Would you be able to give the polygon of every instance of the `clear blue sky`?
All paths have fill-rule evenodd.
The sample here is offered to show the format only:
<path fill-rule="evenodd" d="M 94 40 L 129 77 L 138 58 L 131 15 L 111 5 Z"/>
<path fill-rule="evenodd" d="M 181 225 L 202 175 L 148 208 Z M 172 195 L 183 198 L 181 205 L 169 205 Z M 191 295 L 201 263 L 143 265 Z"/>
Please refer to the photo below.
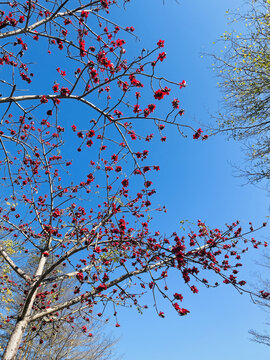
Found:
<path fill-rule="evenodd" d="M 164 303 L 159 307 L 166 311 L 166 318 L 162 319 L 158 317 L 151 306 L 141 317 L 134 309 L 119 309 L 119 320 L 121 327 L 116 330 L 112 327 L 113 334 L 121 337 L 118 349 L 125 360 L 149 359 L 162 360 L 167 359 L 196 360 L 200 359 L 215 360 L 240 359 L 251 360 L 255 359 L 264 360 L 269 359 L 268 348 L 250 341 L 248 331 L 251 327 L 262 331 L 265 327 L 266 314 L 253 305 L 249 297 L 239 295 L 235 290 L 224 285 L 217 289 L 209 290 L 203 288 L 197 296 L 185 290 L 185 304 L 191 312 L 189 316 L 179 318 L 169 304 Z M 258 187 L 248 185 L 243 186 L 245 179 L 233 177 L 233 169 L 231 164 L 242 165 L 244 160 L 239 143 L 231 142 L 220 136 L 211 138 L 206 142 L 195 142 L 191 139 L 184 139 L 171 129 L 168 134 L 168 142 L 156 148 L 152 158 L 158 160 L 161 167 L 157 188 L 159 189 L 157 201 L 168 206 L 168 213 L 157 218 L 160 230 L 167 234 L 179 228 L 179 221 L 185 219 L 195 223 L 198 218 L 206 221 L 209 225 L 218 227 L 238 219 L 247 225 L 250 220 L 259 225 L 268 215 L 269 199 L 266 192 Z M 133 43 L 134 49 L 151 48 L 160 39 L 165 40 L 167 57 L 159 71 L 167 77 L 179 81 L 185 79 L 188 85 L 179 98 L 185 110 L 185 121 L 202 128 L 211 121 L 210 113 L 217 111 L 221 99 L 216 86 L 216 80 L 211 64 L 211 59 L 201 56 L 202 52 L 218 51 L 218 46 L 212 43 L 228 28 L 225 11 L 242 5 L 241 0 L 217 0 L 195 1 L 181 0 L 178 5 L 174 0 L 166 0 L 164 7 L 161 0 L 136 0 L 129 3 L 125 12 L 118 11 L 114 13 L 114 18 L 126 26 L 133 26 L 141 40 Z M 251 283 L 256 283 L 256 273 L 261 269 L 255 265 L 255 260 L 260 260 L 259 251 L 252 251 L 245 260 L 246 267 L 242 278 L 249 279 Z M 256 236 L 264 240 L 268 233 L 267 229 Z M 178 278 L 172 278 L 171 282 L 177 282 Z"/>

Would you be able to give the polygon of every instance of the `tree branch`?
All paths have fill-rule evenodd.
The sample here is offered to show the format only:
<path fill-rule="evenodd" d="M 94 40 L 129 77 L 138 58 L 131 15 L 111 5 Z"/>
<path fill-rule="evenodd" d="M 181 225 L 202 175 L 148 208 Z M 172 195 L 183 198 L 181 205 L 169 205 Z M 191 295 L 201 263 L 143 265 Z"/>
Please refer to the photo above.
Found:
<path fill-rule="evenodd" d="M 27 274 L 19 267 L 16 264 L 9 256 L 5 250 L 1 247 L 0 248 L 0 256 L 2 256 L 7 264 L 22 278 L 23 278 L 25 281 L 30 282 L 32 281 L 31 277 Z"/>

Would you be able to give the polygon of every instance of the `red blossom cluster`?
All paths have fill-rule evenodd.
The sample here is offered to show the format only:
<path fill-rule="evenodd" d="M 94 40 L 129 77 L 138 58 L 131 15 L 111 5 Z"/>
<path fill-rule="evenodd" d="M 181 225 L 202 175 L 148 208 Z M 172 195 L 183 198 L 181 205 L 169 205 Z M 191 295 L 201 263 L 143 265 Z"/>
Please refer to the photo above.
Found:
<path fill-rule="evenodd" d="M 164 89 L 160 89 L 155 92 L 154 94 L 154 98 L 158 100 L 162 100 L 163 99 L 165 95 L 169 95 L 171 90 L 171 89 L 166 86 L 165 85 Z"/>

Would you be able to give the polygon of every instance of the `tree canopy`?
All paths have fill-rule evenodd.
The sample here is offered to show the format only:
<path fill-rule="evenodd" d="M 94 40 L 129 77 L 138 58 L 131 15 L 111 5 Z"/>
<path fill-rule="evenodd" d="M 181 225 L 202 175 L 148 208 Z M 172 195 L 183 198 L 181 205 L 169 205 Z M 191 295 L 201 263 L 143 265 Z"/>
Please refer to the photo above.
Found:
<path fill-rule="evenodd" d="M 231 13 L 235 23 L 241 29 L 223 33 L 222 40 L 224 47 L 222 56 L 214 56 L 220 88 L 224 99 L 221 113 L 218 115 L 220 131 L 225 131 L 231 136 L 236 139 L 245 141 L 248 157 L 248 164 L 247 169 L 244 173 L 252 183 L 265 179 L 269 180 L 269 134 L 270 94 L 270 49 L 269 45 L 270 33 L 270 4 L 268 0 L 260 0 L 256 1 L 249 1 L 246 7 L 239 9 L 237 13 Z"/>

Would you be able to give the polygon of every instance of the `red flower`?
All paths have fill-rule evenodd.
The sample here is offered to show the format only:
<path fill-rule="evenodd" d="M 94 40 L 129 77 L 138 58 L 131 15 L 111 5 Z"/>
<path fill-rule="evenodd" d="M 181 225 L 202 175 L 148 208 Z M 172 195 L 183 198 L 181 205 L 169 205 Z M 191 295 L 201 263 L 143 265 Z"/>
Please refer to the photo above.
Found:
<path fill-rule="evenodd" d="M 87 11 L 82 10 L 81 15 L 82 18 L 88 18 L 89 12 Z"/>
<path fill-rule="evenodd" d="M 239 281 L 239 285 L 242 286 L 244 286 L 246 283 L 246 281 L 242 280 L 243 281 Z"/>
<path fill-rule="evenodd" d="M 114 153 L 111 157 L 112 160 L 116 163 L 118 159 L 118 156 L 115 154 Z"/>
<path fill-rule="evenodd" d="M 182 116 L 184 113 L 184 109 L 182 109 L 179 111 L 179 115 Z"/>
<path fill-rule="evenodd" d="M 89 130 L 88 134 L 87 132 L 87 137 L 91 137 L 95 136 L 95 131 L 93 130 Z"/>
<path fill-rule="evenodd" d="M 164 52 L 160 53 L 159 52 L 158 61 L 159 59 L 162 63 L 163 61 L 166 57 L 166 53 Z"/>
<path fill-rule="evenodd" d="M 193 139 L 199 139 L 202 133 L 203 132 L 201 128 L 199 128 L 193 135 Z"/>
<path fill-rule="evenodd" d="M 115 43 L 116 46 L 119 47 L 125 44 L 125 41 L 122 39 L 117 39 Z"/>
<path fill-rule="evenodd" d="M 84 136 L 82 132 L 80 130 L 77 134 L 77 135 L 79 138 L 83 138 Z"/>
<path fill-rule="evenodd" d="M 101 0 L 101 3 L 102 7 L 107 9 L 108 7 L 108 1 L 106 0 Z"/>
<path fill-rule="evenodd" d="M 119 118 L 124 114 L 122 112 L 118 110 L 114 110 L 114 112 L 117 116 Z"/>
<path fill-rule="evenodd" d="M 150 104 L 149 103 L 148 108 L 151 114 L 154 110 L 155 110 L 156 106 L 155 104 Z"/>
<path fill-rule="evenodd" d="M 152 184 L 152 182 L 150 181 L 146 181 L 145 183 L 145 187 L 147 187 L 147 188 L 151 186 Z"/>
<path fill-rule="evenodd" d="M 190 312 L 186 309 L 178 307 L 180 306 L 176 303 L 173 304 L 173 305 L 175 309 L 176 309 L 180 316 L 181 314 L 181 316 L 188 315 L 186 314 Z"/>
<path fill-rule="evenodd" d="M 137 114 L 143 110 L 140 109 L 138 104 L 137 103 L 134 107 L 133 111 L 136 115 Z"/>
<path fill-rule="evenodd" d="M 60 90 L 60 92 L 61 96 L 65 96 L 69 95 L 70 91 L 68 88 L 62 87 Z"/>
<path fill-rule="evenodd" d="M 184 80 L 178 85 L 180 85 L 180 89 L 183 89 L 181 88 L 186 87 L 186 81 Z"/>
<path fill-rule="evenodd" d="M 98 291 L 102 291 L 107 289 L 107 288 L 106 284 L 101 284 L 95 289 Z"/>
<path fill-rule="evenodd" d="M 127 187 L 129 184 L 129 183 L 128 179 L 124 179 L 122 182 L 123 187 Z"/>
<path fill-rule="evenodd" d="M 182 316 L 187 315 L 187 314 L 191 312 L 186 309 L 182 308 L 182 310 L 180 307 L 179 314 Z"/>
<path fill-rule="evenodd" d="M 174 109 L 178 109 L 179 107 L 179 100 L 178 99 L 174 99 L 172 102 L 172 105 Z"/>
<path fill-rule="evenodd" d="M 262 290 L 260 291 L 259 291 L 262 297 L 265 298 L 269 298 L 270 297 L 270 293 L 266 292 Z"/>
<path fill-rule="evenodd" d="M 79 272 L 76 276 L 79 281 L 83 281 L 84 280 L 84 276 L 83 273 Z"/>
<path fill-rule="evenodd" d="M 79 41 L 80 49 L 80 56 L 82 57 L 86 56 L 87 53 L 85 49 L 85 42 L 86 41 L 83 40 Z"/>
<path fill-rule="evenodd" d="M 134 32 L 135 30 L 135 28 L 131 26 L 132 27 L 126 27 L 125 31 L 126 30 L 127 31 Z M 118 29 L 119 29 L 119 28 L 118 27 Z"/>
<path fill-rule="evenodd" d="M 154 95 L 154 98 L 158 100 L 160 100 L 164 98 L 164 92 L 163 94 L 162 89 L 161 91 L 160 89 L 156 91 Z"/>
<path fill-rule="evenodd" d="M 64 20 L 64 24 L 67 25 L 72 23 L 72 21 L 68 18 Z"/>
<path fill-rule="evenodd" d="M 177 293 L 174 294 L 175 299 L 182 301 L 183 300 L 183 296 L 181 294 Z"/>
<path fill-rule="evenodd" d="M 164 86 L 166 87 L 162 90 L 165 95 L 169 95 L 169 94 L 171 90 L 171 89 L 166 86 Z"/>
<path fill-rule="evenodd" d="M 145 110 L 144 108 L 144 117 L 148 117 L 150 113 L 150 111 L 147 107 Z"/>
<path fill-rule="evenodd" d="M 53 88 L 54 93 L 57 93 L 59 90 L 59 84 L 55 83 L 57 84 L 54 84 L 52 88 Z"/>
<path fill-rule="evenodd" d="M 171 89 L 166 86 L 164 89 L 160 89 L 155 92 L 154 97 L 155 99 L 159 100 L 163 99 L 165 95 L 169 95 L 169 94 L 171 90 Z"/>
<path fill-rule="evenodd" d="M 143 169 L 143 172 L 146 173 L 148 171 L 150 171 L 150 167 L 149 166 L 145 166 Z"/>
<path fill-rule="evenodd" d="M 159 40 L 157 44 L 159 48 L 163 48 L 164 46 L 164 40 Z"/>
<path fill-rule="evenodd" d="M 198 289 L 193 285 L 194 286 L 190 286 L 192 287 L 190 288 L 193 293 L 198 293 Z"/>
<path fill-rule="evenodd" d="M 40 100 L 41 103 L 47 103 L 48 101 L 47 97 L 44 95 L 43 95 Z"/>
<path fill-rule="evenodd" d="M 126 228 L 126 224 L 124 219 L 120 219 L 119 222 L 119 227 L 122 232 L 124 232 L 124 231 Z"/>

